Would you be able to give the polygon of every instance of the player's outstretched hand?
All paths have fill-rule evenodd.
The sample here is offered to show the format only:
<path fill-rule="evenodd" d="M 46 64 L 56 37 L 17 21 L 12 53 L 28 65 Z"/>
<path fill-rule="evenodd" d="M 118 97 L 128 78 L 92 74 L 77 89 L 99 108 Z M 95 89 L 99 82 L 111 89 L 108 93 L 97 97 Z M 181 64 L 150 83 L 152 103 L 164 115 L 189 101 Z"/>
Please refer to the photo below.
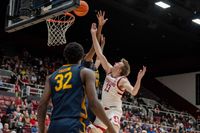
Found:
<path fill-rule="evenodd" d="M 105 18 L 105 11 L 100 11 L 102 10 L 98 11 L 96 16 L 97 16 L 99 26 L 103 26 L 105 24 L 108 19 L 109 18 Z"/>
<path fill-rule="evenodd" d="M 142 79 L 146 72 L 146 66 L 143 66 L 143 68 L 139 70 L 137 78 L 140 79 Z"/>

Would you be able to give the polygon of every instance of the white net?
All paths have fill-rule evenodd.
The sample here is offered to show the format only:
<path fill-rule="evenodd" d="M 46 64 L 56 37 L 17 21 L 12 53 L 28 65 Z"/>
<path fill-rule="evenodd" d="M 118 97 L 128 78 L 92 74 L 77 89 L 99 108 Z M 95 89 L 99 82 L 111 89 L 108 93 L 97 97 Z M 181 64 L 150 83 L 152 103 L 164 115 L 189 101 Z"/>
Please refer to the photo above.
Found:
<path fill-rule="evenodd" d="M 65 13 L 64 15 L 58 16 L 57 17 L 46 20 L 48 31 L 48 41 L 47 45 L 50 46 L 56 46 L 64 44 L 66 44 L 66 39 L 65 34 L 68 28 L 74 23 L 75 19 L 74 15 L 73 15 L 69 13 Z"/>

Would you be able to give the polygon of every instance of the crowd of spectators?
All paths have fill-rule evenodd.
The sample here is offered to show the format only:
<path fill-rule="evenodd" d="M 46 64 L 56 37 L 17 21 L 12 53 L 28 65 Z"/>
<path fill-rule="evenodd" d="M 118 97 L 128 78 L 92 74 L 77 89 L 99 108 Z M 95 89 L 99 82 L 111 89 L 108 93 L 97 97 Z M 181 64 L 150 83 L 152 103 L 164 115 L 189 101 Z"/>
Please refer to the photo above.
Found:
<path fill-rule="evenodd" d="M 25 98 L 26 99 L 22 99 L 19 97 L 9 97 L 7 96 L 6 106 L 8 107 L 4 108 L 0 108 L 0 133 L 38 133 L 38 129 L 37 112 L 38 101 Z M 50 121 L 49 113 L 48 115 L 47 113 L 45 122 L 46 128 L 48 128 Z M 1 98 L 4 97 L 5 100 L 6 96 L 2 96 L 1 96 Z M 11 100 L 8 100 L 9 99 Z"/>
<path fill-rule="evenodd" d="M 16 78 L 26 84 L 31 84 L 44 85 L 45 80 L 47 75 L 48 75 L 55 71 L 56 67 L 57 68 L 63 64 L 63 63 L 62 59 L 51 57 L 53 58 L 47 57 L 41 58 L 33 57 L 28 51 L 24 50 L 22 56 L 16 56 L 12 57 L 4 56 L 3 59 L 1 63 L 1 69 L 4 69 L 12 71 L 17 76 Z M 15 83 L 16 80 L 14 74 L 11 80 L 11 83 Z"/>
<path fill-rule="evenodd" d="M 132 104 L 123 106 L 123 116 L 121 120 L 121 133 L 143 133 L 141 132 L 148 133 L 185 133 L 185 132 L 189 133 L 198 132 L 198 121 L 196 121 L 190 114 L 186 115 L 182 112 L 178 113 L 173 113 L 162 109 L 160 105 L 156 104 L 153 108 L 145 106 L 143 101 L 142 105 L 137 99 L 132 99 Z"/>
<path fill-rule="evenodd" d="M 121 119 L 121 129 L 120 133 L 157 133 L 182 133 L 189 132 L 187 133 L 197 132 L 196 127 L 198 123 L 190 116 L 181 115 L 183 113 L 178 114 L 166 112 L 161 109 L 157 104 L 154 108 L 147 111 L 147 108 L 143 107 L 135 98 L 133 104 L 123 104 L 123 116 Z M 37 112 L 36 112 L 38 105 L 39 101 L 35 100 L 28 99 L 26 98 L 22 99 L 19 97 L 15 97 L 9 98 L 10 102 L 5 101 L 6 96 L 1 96 L 0 101 L 1 103 L 1 97 L 4 97 L 5 105 L 6 103 L 6 108 L 0 108 L 0 132 L 7 133 L 13 132 L 22 133 L 38 133 Z M 50 113 L 52 109 L 52 105 L 48 107 L 48 112 L 45 122 L 46 128 L 48 128 L 50 121 Z"/>
<path fill-rule="evenodd" d="M 45 81 L 46 76 L 50 74 L 59 67 L 63 63 L 61 59 L 48 57 L 40 58 L 33 57 L 28 51 L 24 50 L 22 56 L 6 57 L 4 56 L 0 65 L 2 69 L 9 70 L 14 73 L 9 80 L 5 80 L 2 82 L 8 82 L 16 85 L 15 86 L 16 98 L 10 98 L 10 102 L 6 102 L 4 108 L 0 108 L 0 132 L 7 133 L 13 132 L 22 133 L 37 133 L 38 131 L 37 115 L 36 111 L 37 109 L 38 101 L 20 97 L 21 84 L 26 85 L 39 85 L 43 86 Z M 183 115 L 183 113 L 171 113 L 164 110 L 161 106 L 157 104 L 153 108 L 146 106 L 144 102 L 140 99 L 135 98 L 126 92 L 122 99 L 124 101 L 132 103 L 130 104 L 124 104 L 123 109 L 123 116 L 121 120 L 121 129 L 120 133 L 140 133 L 144 132 L 149 133 L 161 133 L 167 132 L 172 133 L 195 132 L 195 130 L 200 128 L 200 114 L 196 121 L 190 116 Z M 46 117 L 45 124 L 48 129 L 50 121 L 50 112 Z M 49 109 L 51 111 L 51 105 Z M 0 100 L 1 103 L 1 97 Z"/>

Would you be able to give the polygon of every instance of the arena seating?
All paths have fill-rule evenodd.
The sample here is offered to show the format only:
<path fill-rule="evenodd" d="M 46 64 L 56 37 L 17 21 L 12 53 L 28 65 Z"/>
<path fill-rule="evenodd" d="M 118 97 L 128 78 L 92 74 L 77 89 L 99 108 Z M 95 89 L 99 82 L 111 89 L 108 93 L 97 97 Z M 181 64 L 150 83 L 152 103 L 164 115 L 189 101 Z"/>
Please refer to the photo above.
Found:
<path fill-rule="evenodd" d="M 3 57 L 3 60 L 0 65 L 0 103 L 0 122 L 4 125 L 9 124 L 9 130 L 17 132 L 30 133 L 36 133 L 38 129 L 37 121 L 36 112 L 39 102 L 39 98 L 43 92 L 44 86 L 44 81 L 46 76 L 51 73 L 56 69 L 56 65 L 62 62 L 61 60 L 57 60 L 48 58 L 34 58 L 33 56 L 31 61 L 27 56 L 21 57 L 10 57 L 6 56 L 8 57 Z M 177 132 L 193 132 L 197 133 L 199 129 L 200 117 L 196 120 L 196 119 L 186 112 L 182 112 L 170 109 L 165 105 L 160 103 L 153 99 L 145 98 L 138 97 L 140 98 L 132 97 L 129 93 L 125 93 L 123 97 L 123 116 L 121 120 L 121 133 L 147 132 L 150 133 L 159 132 L 170 132 L 168 133 Z M 52 106 L 51 103 L 48 109 L 47 122 L 46 126 L 48 129 L 50 118 L 49 120 L 49 115 L 51 115 Z M 20 90 L 16 90 L 17 85 L 19 85 Z M 23 121 L 19 121 L 20 117 L 22 117 Z M 0 131 L 3 130 L 5 129 L 0 129 Z"/>

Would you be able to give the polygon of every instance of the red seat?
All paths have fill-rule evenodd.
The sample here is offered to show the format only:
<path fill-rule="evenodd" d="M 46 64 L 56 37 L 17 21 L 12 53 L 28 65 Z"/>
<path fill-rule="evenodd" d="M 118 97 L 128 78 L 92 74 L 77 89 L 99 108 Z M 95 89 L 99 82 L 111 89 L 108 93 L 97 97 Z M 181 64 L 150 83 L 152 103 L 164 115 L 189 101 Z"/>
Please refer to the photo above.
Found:
<path fill-rule="evenodd" d="M 9 101 L 10 99 L 10 97 L 8 96 L 3 96 L 5 101 Z"/>
<path fill-rule="evenodd" d="M 32 104 L 36 105 L 37 103 L 37 101 L 36 100 L 32 100 Z"/>
<path fill-rule="evenodd" d="M 4 99 L 2 95 L 0 95 L 0 100 L 3 100 Z"/>
<path fill-rule="evenodd" d="M 5 101 L 2 99 L 0 99 L 0 105 L 4 104 Z"/>
<path fill-rule="evenodd" d="M 15 101 L 17 99 L 14 97 L 10 97 L 11 102 L 12 101 Z"/>
<path fill-rule="evenodd" d="M 9 100 L 8 102 L 6 99 L 5 104 L 6 105 L 8 106 L 11 105 L 11 101 Z"/>

